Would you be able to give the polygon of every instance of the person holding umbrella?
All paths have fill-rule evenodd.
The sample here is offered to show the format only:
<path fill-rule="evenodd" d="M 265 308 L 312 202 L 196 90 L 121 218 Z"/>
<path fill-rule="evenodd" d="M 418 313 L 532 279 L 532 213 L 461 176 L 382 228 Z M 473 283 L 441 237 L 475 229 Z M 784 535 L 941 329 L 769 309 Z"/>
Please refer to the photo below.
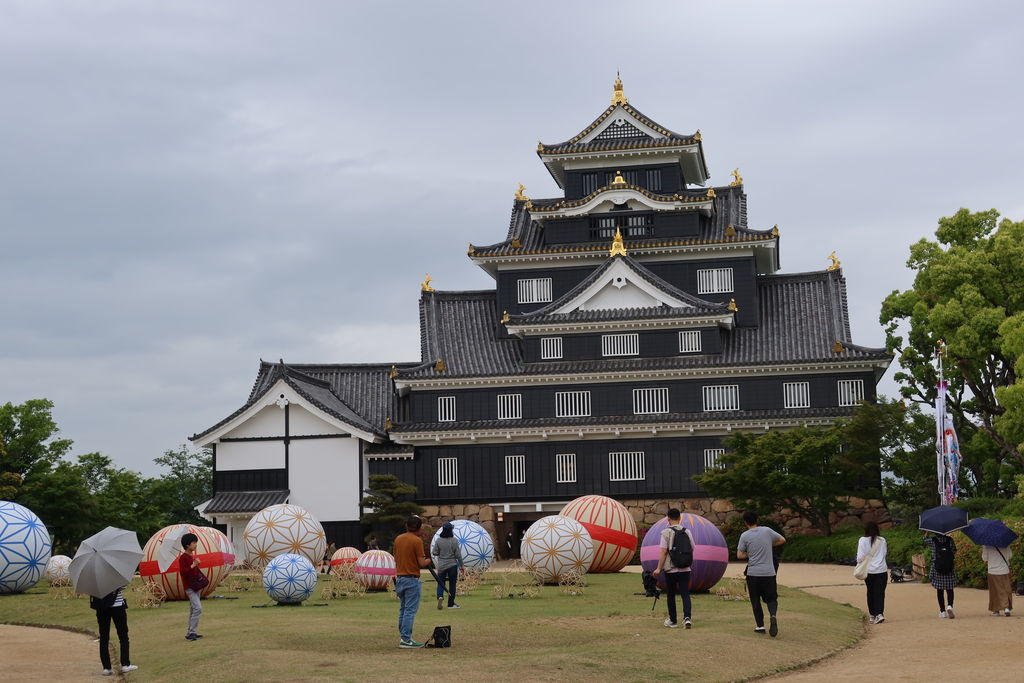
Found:
<path fill-rule="evenodd" d="M 119 641 L 119 656 L 122 674 L 136 670 L 140 667 L 130 664 L 129 635 L 127 616 L 127 604 L 122 593 L 122 587 L 101 598 L 90 596 L 90 608 L 95 609 L 99 633 L 99 651 L 103 676 L 113 675 L 109 647 L 111 621 L 114 624 Z"/>
<path fill-rule="evenodd" d="M 1012 608 L 1012 592 L 1009 561 L 1013 554 L 1009 547 L 1019 536 L 1000 520 L 976 518 L 962 531 L 975 543 L 981 546 L 981 557 L 987 564 L 989 599 L 989 609 L 993 616 L 1011 616 Z"/>
<path fill-rule="evenodd" d="M 955 570 L 955 560 L 956 546 L 949 534 L 968 526 L 968 516 L 965 510 L 945 505 L 941 505 L 922 512 L 920 516 L 919 529 L 934 534 L 923 541 L 931 549 L 932 559 L 929 575 L 930 584 L 935 588 L 940 609 L 939 618 L 956 618 L 953 609 L 954 590 L 957 584 L 957 578 Z"/>

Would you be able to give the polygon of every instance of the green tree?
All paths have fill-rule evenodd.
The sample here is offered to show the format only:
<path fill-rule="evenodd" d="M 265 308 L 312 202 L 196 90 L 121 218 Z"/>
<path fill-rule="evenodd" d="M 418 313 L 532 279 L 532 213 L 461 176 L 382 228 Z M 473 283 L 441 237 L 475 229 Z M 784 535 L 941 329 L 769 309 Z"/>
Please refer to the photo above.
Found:
<path fill-rule="evenodd" d="M 369 487 L 366 491 L 367 495 L 359 503 L 370 510 L 362 515 L 361 522 L 372 527 L 382 549 L 390 547 L 395 537 L 404 531 L 404 524 L 409 515 L 422 513 L 424 509 L 415 502 L 413 498 L 417 491 L 416 487 L 403 481 L 392 475 L 369 475 Z"/>
<path fill-rule="evenodd" d="M 44 470 L 55 464 L 71 450 L 72 440 L 55 438 L 59 430 L 51 414 L 53 403 L 46 399 L 30 399 L 21 404 L 6 403 L 0 406 L 0 485 L 9 500 L 17 499 L 26 477 L 36 470 Z"/>
<path fill-rule="evenodd" d="M 189 523 L 205 526 L 210 523 L 195 511 L 196 506 L 212 497 L 213 491 L 212 452 L 208 449 L 193 451 L 185 444 L 175 449 L 169 449 L 153 460 L 164 469 L 161 479 L 156 483 L 155 493 L 164 507 L 167 524 L 178 523 Z"/>
<path fill-rule="evenodd" d="M 61 461 L 55 467 L 35 473 L 27 478 L 18 501 L 38 515 L 53 537 L 54 554 L 73 555 L 81 540 L 102 529 L 97 519 L 101 500 L 90 490 L 85 468 L 71 462 Z"/>

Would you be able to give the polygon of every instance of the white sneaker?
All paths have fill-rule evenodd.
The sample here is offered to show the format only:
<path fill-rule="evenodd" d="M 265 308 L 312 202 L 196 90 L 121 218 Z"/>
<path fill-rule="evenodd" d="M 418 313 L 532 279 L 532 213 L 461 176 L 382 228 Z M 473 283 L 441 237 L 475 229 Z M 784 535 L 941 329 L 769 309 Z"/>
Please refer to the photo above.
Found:
<path fill-rule="evenodd" d="M 676 628 L 678 627 L 677 623 L 671 621 L 671 619 L 666 619 L 664 622 L 664 626 L 667 627 L 672 628 Z"/>
<path fill-rule="evenodd" d="M 885 619 L 884 615 L 880 614 L 876 615 L 874 624 L 878 624 L 882 623 L 886 620 Z"/>
<path fill-rule="evenodd" d="M 997 617 L 1002 616 L 1002 613 L 998 611 L 993 611 L 991 615 Z"/>
<path fill-rule="evenodd" d="M 946 611 L 941 611 L 939 614 L 939 618 L 945 619 L 948 618 L 947 615 Z"/>
<path fill-rule="evenodd" d="M 1005 609 L 1004 610 L 1004 616 L 1009 617 L 1011 616 L 1011 609 L 1007 608 Z"/>
<path fill-rule="evenodd" d="M 955 618 L 955 614 L 953 610 L 952 606 L 947 606 L 946 609 L 947 615 L 948 613 L 948 618 L 953 619 Z"/>
<path fill-rule="evenodd" d="M 127 665 L 121 667 L 121 672 L 124 673 L 133 671 L 138 670 L 139 667 L 136 665 Z"/>
<path fill-rule="evenodd" d="M 689 617 L 685 618 L 684 619 L 684 625 L 685 629 L 690 629 L 692 628 L 692 624 L 691 620 Z"/>
<path fill-rule="evenodd" d="M 103 669 L 101 674 L 105 676 L 109 676 L 113 675 L 113 671 L 110 669 Z"/>

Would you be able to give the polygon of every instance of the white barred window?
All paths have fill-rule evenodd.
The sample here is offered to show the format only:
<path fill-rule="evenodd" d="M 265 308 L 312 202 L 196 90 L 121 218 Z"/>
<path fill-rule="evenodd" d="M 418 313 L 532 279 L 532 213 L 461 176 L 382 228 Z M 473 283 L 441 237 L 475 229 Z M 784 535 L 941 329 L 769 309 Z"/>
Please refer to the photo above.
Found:
<path fill-rule="evenodd" d="M 739 389 L 738 385 L 719 385 L 715 386 L 703 386 L 703 403 L 704 411 L 722 411 L 739 410 Z"/>
<path fill-rule="evenodd" d="M 438 398 L 438 421 L 444 422 L 456 420 L 456 409 L 455 396 L 443 396 Z"/>
<path fill-rule="evenodd" d="M 591 391 L 571 391 L 569 392 L 555 392 L 556 413 L 556 417 L 583 417 L 590 416 L 591 412 Z"/>
<path fill-rule="evenodd" d="M 548 337 L 540 339 L 541 347 L 541 359 L 545 360 L 550 359 L 560 359 L 563 357 L 562 344 L 562 337 Z"/>
<path fill-rule="evenodd" d="M 720 293 L 734 292 L 733 272 L 733 268 L 716 268 L 714 269 L 698 269 L 697 273 L 699 294 Z"/>
<path fill-rule="evenodd" d="M 556 455 L 556 483 L 572 483 L 576 482 L 576 455 L 573 453 L 561 453 Z"/>
<path fill-rule="evenodd" d="M 854 406 L 859 402 L 864 400 L 864 380 L 839 380 L 837 384 L 838 388 L 839 406 Z"/>
<path fill-rule="evenodd" d="M 528 304 L 552 301 L 552 278 L 532 278 L 530 279 L 521 279 L 517 281 L 518 291 L 518 304 Z"/>
<path fill-rule="evenodd" d="M 522 394 L 497 394 L 497 413 L 498 419 L 521 419 L 522 415 Z"/>
<path fill-rule="evenodd" d="M 650 388 L 646 389 L 633 389 L 633 405 L 634 415 L 669 413 L 669 397 L 668 388 Z"/>
<path fill-rule="evenodd" d="M 611 452 L 609 455 L 609 481 L 620 481 L 645 480 L 644 456 L 644 452 Z"/>
<path fill-rule="evenodd" d="M 716 448 L 712 449 L 704 449 L 704 467 L 706 471 L 718 467 L 718 457 L 725 453 L 725 449 L 721 448 Z"/>
<path fill-rule="evenodd" d="M 606 334 L 602 335 L 602 356 L 616 356 L 639 355 L 639 348 L 638 333 L 623 333 L 621 334 Z"/>
<path fill-rule="evenodd" d="M 505 483 L 509 485 L 518 484 L 525 484 L 526 480 L 525 469 L 525 455 L 513 455 L 505 457 Z"/>
<path fill-rule="evenodd" d="M 457 458 L 453 457 L 443 457 L 438 459 L 437 463 L 438 467 L 438 487 L 448 487 L 457 486 L 458 482 L 457 462 Z"/>
<path fill-rule="evenodd" d="M 809 382 L 783 383 L 784 395 L 784 407 L 788 409 L 795 408 L 805 408 L 810 407 L 809 386 Z"/>
<path fill-rule="evenodd" d="M 699 330 L 679 331 L 679 353 L 699 352 L 702 350 L 701 343 L 701 334 Z"/>

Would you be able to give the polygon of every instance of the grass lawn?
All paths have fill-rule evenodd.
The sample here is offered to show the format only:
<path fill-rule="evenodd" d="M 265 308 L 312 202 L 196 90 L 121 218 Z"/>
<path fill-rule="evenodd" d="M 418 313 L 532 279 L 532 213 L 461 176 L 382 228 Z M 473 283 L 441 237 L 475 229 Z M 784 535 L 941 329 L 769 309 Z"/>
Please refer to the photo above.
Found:
<path fill-rule="evenodd" d="M 584 595 L 563 595 L 557 586 L 544 586 L 536 598 L 494 599 L 491 587 L 502 582 L 500 576 L 489 572 L 486 582 L 469 595 L 460 597 L 461 611 L 437 611 L 433 580 L 424 572 L 423 598 L 413 637 L 425 641 L 435 625 L 452 625 L 452 649 L 399 650 L 396 599 L 386 592 L 330 601 L 319 607 L 319 589 L 304 606 L 254 609 L 254 605 L 273 605 L 262 590 L 222 593 L 238 600 L 206 599 L 199 631 L 207 637 L 194 643 L 184 640 L 188 602 L 170 602 L 150 610 L 136 607 L 137 594 L 129 593 L 132 661 L 142 667 L 127 679 L 141 681 L 291 681 L 442 680 L 446 679 L 539 681 L 577 679 L 624 682 L 663 679 L 702 681 L 740 680 L 800 666 L 857 641 L 864 634 L 860 610 L 790 589 L 780 589 L 780 635 L 776 639 L 754 634 L 749 602 L 725 600 L 711 593 L 693 596 L 693 630 L 664 628 L 664 597 L 652 613 L 650 599 L 633 593 L 642 590 L 637 574 L 588 575 Z M 95 630 L 95 619 L 86 599 L 52 600 L 45 581 L 22 595 L 0 595 L 0 621 L 67 626 Z"/>

